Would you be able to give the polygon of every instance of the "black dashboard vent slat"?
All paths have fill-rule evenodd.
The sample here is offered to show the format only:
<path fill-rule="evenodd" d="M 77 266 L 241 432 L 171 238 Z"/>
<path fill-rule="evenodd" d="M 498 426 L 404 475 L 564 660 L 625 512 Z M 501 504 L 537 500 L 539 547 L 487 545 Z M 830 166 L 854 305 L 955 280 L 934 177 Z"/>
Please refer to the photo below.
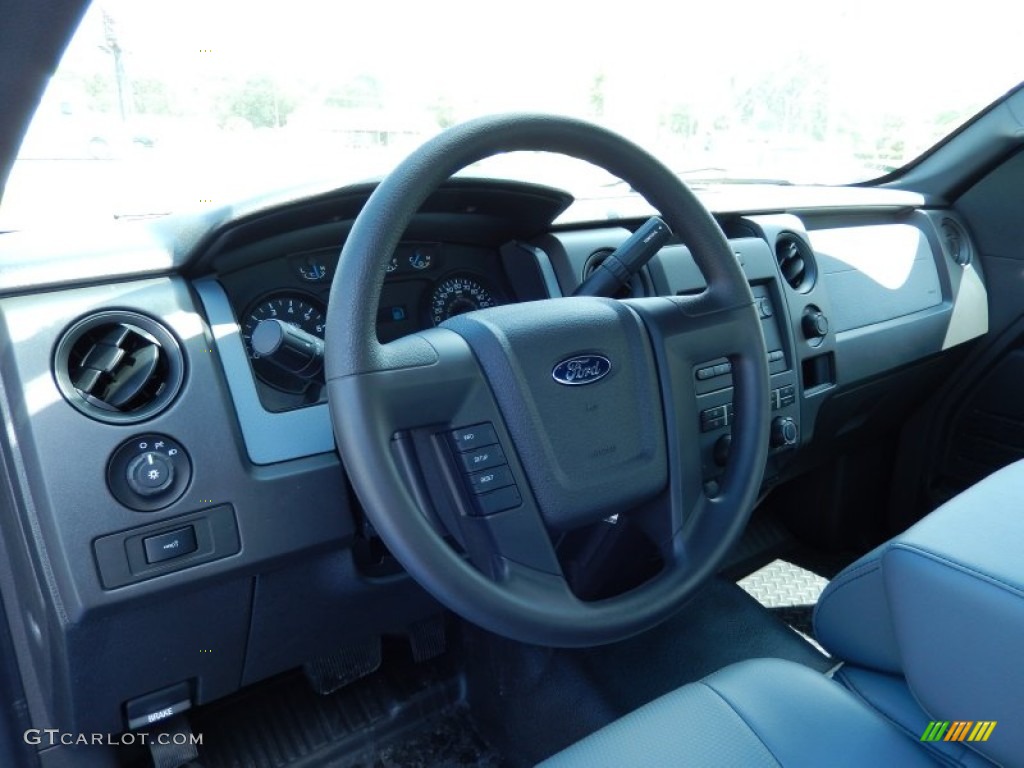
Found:
<path fill-rule="evenodd" d="M 809 245 L 803 238 L 793 232 L 783 232 L 776 238 L 775 251 L 776 259 L 783 279 L 795 290 L 805 292 L 813 287 L 816 276 L 816 269 L 813 254 Z"/>
<path fill-rule="evenodd" d="M 157 345 L 148 345 L 141 348 L 129 357 L 127 363 L 112 373 L 112 380 L 104 394 L 104 401 L 118 410 L 131 409 L 132 403 L 138 401 L 142 404 L 159 393 L 163 377 L 159 375 L 162 353 Z"/>
<path fill-rule="evenodd" d="M 59 345 L 54 365 L 57 382 L 66 399 L 79 410 L 101 421 L 124 423 L 137 422 L 154 415 L 165 407 L 177 392 L 183 380 L 184 362 L 176 341 L 164 327 L 147 317 L 127 312 L 105 312 L 83 319 L 66 332 Z"/>

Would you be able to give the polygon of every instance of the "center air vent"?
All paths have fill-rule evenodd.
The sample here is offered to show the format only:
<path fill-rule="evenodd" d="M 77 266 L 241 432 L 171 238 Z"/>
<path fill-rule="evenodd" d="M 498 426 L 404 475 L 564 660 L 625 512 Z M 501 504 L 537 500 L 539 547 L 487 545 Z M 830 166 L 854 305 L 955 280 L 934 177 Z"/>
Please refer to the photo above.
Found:
<path fill-rule="evenodd" d="M 66 332 L 58 345 L 55 357 L 55 376 L 61 392 L 71 405 L 92 418 L 109 423 L 135 423 L 154 416 L 172 401 L 183 381 L 184 366 L 180 349 L 174 338 L 163 326 L 140 314 L 118 311 L 98 313 L 80 320 Z"/>
<path fill-rule="evenodd" d="M 780 271 L 786 282 L 795 290 L 802 292 L 807 292 L 813 287 L 816 276 L 815 262 L 812 251 L 806 241 L 796 234 L 789 232 L 783 232 L 776 238 L 775 252 Z"/>
<path fill-rule="evenodd" d="M 633 275 L 628 283 L 619 290 L 613 297 L 617 299 L 637 298 L 647 296 L 648 292 L 641 273 Z M 611 248 L 603 248 L 596 251 L 589 256 L 584 266 L 582 277 L 583 282 L 596 270 L 598 266 L 615 251 Z"/>

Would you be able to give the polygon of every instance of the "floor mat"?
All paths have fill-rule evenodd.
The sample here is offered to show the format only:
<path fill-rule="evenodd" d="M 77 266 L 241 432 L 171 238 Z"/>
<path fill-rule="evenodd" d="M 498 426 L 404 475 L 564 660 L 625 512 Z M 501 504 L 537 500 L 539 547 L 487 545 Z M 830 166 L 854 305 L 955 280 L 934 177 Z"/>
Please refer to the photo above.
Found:
<path fill-rule="evenodd" d="M 821 649 L 813 637 L 812 619 L 814 606 L 828 583 L 828 579 L 785 560 L 777 559 L 740 580 L 738 585 L 779 618 Z"/>
<path fill-rule="evenodd" d="M 206 768 L 418 768 L 422 766 L 476 766 L 497 768 L 501 763 L 475 731 L 462 704 L 464 684 L 451 657 L 424 664 L 413 664 L 406 649 L 385 651 L 385 663 L 379 671 L 326 697 L 316 694 L 300 672 L 289 673 L 257 685 L 228 698 L 198 709 L 191 718 L 194 732 L 204 734 L 199 762 Z"/>

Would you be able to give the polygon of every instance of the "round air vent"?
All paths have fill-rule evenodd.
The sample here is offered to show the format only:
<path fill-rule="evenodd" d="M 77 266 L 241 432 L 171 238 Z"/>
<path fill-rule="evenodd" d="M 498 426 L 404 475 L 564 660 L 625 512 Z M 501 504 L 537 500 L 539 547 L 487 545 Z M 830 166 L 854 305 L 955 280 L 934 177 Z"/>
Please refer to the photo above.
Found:
<path fill-rule="evenodd" d="M 65 332 L 57 347 L 54 363 L 56 380 L 62 393 L 69 403 L 83 413 L 99 421 L 123 424 L 139 422 L 156 415 L 171 402 L 179 390 L 184 378 L 184 362 L 178 343 L 166 328 L 144 315 L 124 311 L 111 311 L 91 315 L 77 322 Z"/>
<path fill-rule="evenodd" d="M 776 238 L 775 252 L 780 271 L 786 282 L 795 290 L 805 292 L 813 287 L 816 277 L 816 269 L 814 257 L 810 247 L 804 239 L 791 232 L 783 232 Z"/>
<path fill-rule="evenodd" d="M 969 240 L 962 226 L 953 219 L 945 218 L 940 225 L 943 237 L 949 256 L 961 266 L 966 266 L 971 263 L 972 254 Z"/>
<path fill-rule="evenodd" d="M 615 294 L 613 298 L 620 299 L 635 298 L 647 296 L 648 292 L 642 276 L 638 273 L 633 276 L 628 283 Z M 604 260 L 615 251 L 611 248 L 603 248 L 596 251 L 589 256 L 584 266 L 582 277 L 584 281 L 591 275 Z"/>

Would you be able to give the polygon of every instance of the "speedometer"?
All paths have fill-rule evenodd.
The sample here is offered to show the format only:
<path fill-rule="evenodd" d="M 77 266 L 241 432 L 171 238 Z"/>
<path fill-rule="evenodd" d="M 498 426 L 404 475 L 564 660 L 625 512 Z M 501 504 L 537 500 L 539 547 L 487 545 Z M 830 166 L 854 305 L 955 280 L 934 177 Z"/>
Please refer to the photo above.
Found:
<path fill-rule="evenodd" d="M 304 392 L 309 382 L 293 375 L 270 362 L 262 359 L 252 350 L 252 335 L 259 323 L 265 320 L 276 319 L 289 323 L 313 335 L 323 339 L 325 330 L 325 315 L 323 305 L 312 297 L 299 293 L 280 293 L 266 297 L 259 301 L 248 310 L 242 320 L 242 336 L 256 375 L 265 382 L 279 389 L 289 392 Z"/>
<path fill-rule="evenodd" d="M 477 278 L 461 276 L 454 276 L 441 281 L 435 288 L 431 297 L 430 310 L 431 319 L 435 327 L 453 316 L 476 310 L 494 306 L 499 303 Z"/>

